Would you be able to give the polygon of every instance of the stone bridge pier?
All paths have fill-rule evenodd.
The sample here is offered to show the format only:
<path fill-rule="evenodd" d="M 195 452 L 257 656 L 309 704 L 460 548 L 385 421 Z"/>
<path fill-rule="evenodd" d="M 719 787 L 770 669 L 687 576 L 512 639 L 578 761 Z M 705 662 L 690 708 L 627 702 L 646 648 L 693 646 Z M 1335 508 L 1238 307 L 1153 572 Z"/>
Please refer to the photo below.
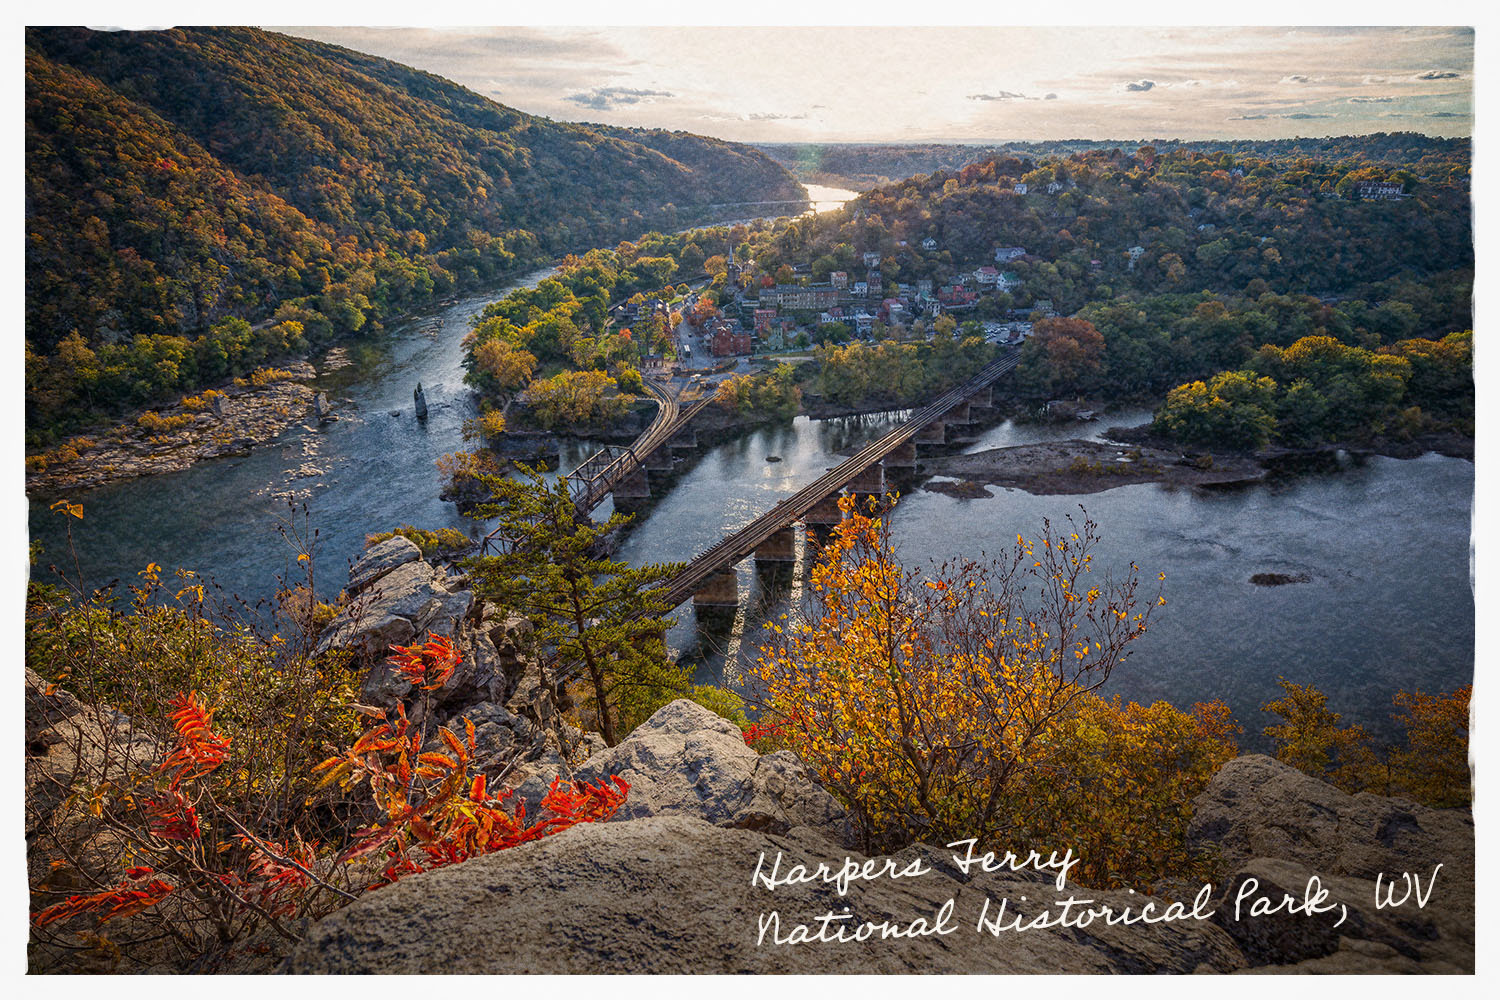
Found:
<path fill-rule="evenodd" d="M 914 443 L 942 445 L 946 442 L 946 424 L 941 420 L 935 420 L 918 430 L 912 439 Z"/>
<path fill-rule="evenodd" d="M 794 526 L 789 525 L 778 531 L 754 551 L 754 558 L 757 564 L 765 563 L 774 564 L 788 564 L 796 562 L 796 534 Z"/>
<path fill-rule="evenodd" d="M 616 509 L 628 513 L 639 511 L 649 503 L 651 496 L 648 474 L 644 469 L 638 468 L 618 482 L 611 491 Z"/>
<path fill-rule="evenodd" d="M 670 448 L 659 447 L 651 451 L 646 457 L 643 463 L 644 468 L 651 472 L 661 472 L 670 471 L 676 462 Z"/>
<path fill-rule="evenodd" d="M 847 493 L 856 497 L 862 511 L 864 508 L 865 499 L 872 496 L 881 497 L 885 495 L 886 483 L 884 466 L 878 462 L 859 472 L 845 487 Z"/>
<path fill-rule="evenodd" d="M 733 609 L 738 607 L 739 600 L 738 589 L 738 577 L 733 565 L 717 571 L 707 579 L 693 597 L 694 609 L 703 608 Z"/>
<path fill-rule="evenodd" d="M 830 496 L 821 500 L 808 511 L 802 518 L 803 522 L 810 527 L 815 526 L 830 528 L 839 523 L 844 517 L 838 506 L 838 496 Z"/>
<path fill-rule="evenodd" d="M 882 463 L 887 469 L 908 471 L 914 469 L 917 463 L 917 447 L 914 439 L 910 439 L 897 446 L 883 458 Z"/>

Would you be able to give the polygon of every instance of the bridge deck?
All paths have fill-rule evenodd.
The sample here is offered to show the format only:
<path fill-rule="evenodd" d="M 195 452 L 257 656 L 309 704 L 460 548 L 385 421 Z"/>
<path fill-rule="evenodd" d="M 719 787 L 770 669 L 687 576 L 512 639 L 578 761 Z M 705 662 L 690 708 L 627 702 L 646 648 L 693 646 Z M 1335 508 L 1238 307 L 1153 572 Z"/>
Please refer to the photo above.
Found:
<path fill-rule="evenodd" d="M 800 519 L 818 503 L 844 487 L 861 472 L 910 439 L 922 428 L 941 417 L 975 391 L 1014 369 L 1019 362 L 1020 352 L 1015 350 L 984 368 L 970 380 L 913 414 L 910 418 L 839 466 L 785 500 L 745 527 L 729 535 L 693 559 L 681 573 L 667 584 L 665 591 L 667 602 L 674 607 L 688 600 L 714 573 L 747 557 L 778 531 Z"/>
<path fill-rule="evenodd" d="M 589 459 L 570 475 L 570 480 L 583 474 L 587 477 L 575 479 L 581 488 L 576 491 L 575 502 L 581 514 L 589 514 L 623 480 L 642 468 L 649 457 L 672 438 L 715 398 L 711 393 L 685 410 L 681 410 L 676 396 L 658 379 L 644 377 L 643 382 L 649 393 L 658 401 L 658 412 L 651 425 L 630 447 L 596 470 L 589 469 L 599 455 Z"/>

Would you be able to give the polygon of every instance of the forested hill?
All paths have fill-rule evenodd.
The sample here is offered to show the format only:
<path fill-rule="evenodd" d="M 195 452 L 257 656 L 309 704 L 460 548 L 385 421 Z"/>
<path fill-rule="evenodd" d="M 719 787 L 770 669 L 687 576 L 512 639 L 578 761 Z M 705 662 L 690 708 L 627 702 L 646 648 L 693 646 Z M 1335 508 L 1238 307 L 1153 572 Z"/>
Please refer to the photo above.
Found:
<path fill-rule="evenodd" d="M 453 287 L 476 284 L 509 266 L 703 220 L 711 203 L 802 197 L 802 190 L 784 169 L 754 149 L 681 133 L 604 129 L 559 123 L 500 105 L 439 77 L 331 45 L 245 28 L 118 32 L 65 28 L 26 31 L 27 337 L 39 365 L 74 330 L 91 350 L 144 335 L 192 336 L 226 317 L 295 319 L 309 338 L 334 335 Z M 142 386 L 133 396 L 172 390 L 193 381 L 179 370 L 179 385 Z"/>
<path fill-rule="evenodd" d="M 868 144 L 759 144 L 760 148 L 802 180 L 865 190 L 916 175 L 942 170 L 954 171 L 970 164 L 1008 155 L 1025 158 L 1062 157 L 1093 150 L 1133 150 L 1142 144 L 1138 141 L 1075 139 L 994 144 Z M 1406 131 L 1355 136 L 1261 140 L 1229 139 L 1192 141 L 1157 139 L 1149 143 L 1158 152 L 1187 149 L 1269 158 L 1305 158 L 1323 160 L 1357 157 L 1380 163 L 1417 163 L 1425 157 L 1468 158 L 1471 142 L 1468 138 L 1439 138 Z"/>

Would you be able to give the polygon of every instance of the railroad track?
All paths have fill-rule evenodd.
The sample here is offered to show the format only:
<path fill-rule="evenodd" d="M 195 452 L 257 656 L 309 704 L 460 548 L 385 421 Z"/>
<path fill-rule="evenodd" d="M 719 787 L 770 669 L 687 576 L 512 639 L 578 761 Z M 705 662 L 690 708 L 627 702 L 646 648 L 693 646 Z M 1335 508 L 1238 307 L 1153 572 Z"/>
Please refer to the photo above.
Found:
<path fill-rule="evenodd" d="M 800 519 L 818 503 L 840 490 L 863 471 L 965 400 L 976 391 L 1014 369 L 1019 362 L 1020 352 L 1014 349 L 1006 356 L 988 365 L 967 382 L 945 394 L 915 413 L 903 423 L 797 493 L 781 502 L 745 527 L 727 536 L 694 558 L 681 573 L 666 584 L 665 595 L 670 606 L 675 607 L 689 599 L 714 573 L 747 557 L 779 531 Z"/>

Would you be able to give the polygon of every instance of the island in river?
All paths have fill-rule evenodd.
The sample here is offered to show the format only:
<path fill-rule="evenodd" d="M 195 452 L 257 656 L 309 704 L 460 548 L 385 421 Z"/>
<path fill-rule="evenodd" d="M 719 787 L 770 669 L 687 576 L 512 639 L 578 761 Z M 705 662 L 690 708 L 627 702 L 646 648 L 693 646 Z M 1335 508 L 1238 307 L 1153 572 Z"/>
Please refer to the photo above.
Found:
<path fill-rule="evenodd" d="M 1094 493 L 1128 484 L 1155 483 L 1184 487 L 1224 485 L 1257 481 L 1265 477 L 1268 471 L 1252 458 L 1211 456 L 1193 459 L 1178 452 L 1085 440 L 1065 440 L 1041 442 L 923 459 L 921 471 L 931 477 L 923 488 L 965 500 L 990 495 L 983 485 L 1017 488 L 1036 495 L 1076 495 Z"/>

